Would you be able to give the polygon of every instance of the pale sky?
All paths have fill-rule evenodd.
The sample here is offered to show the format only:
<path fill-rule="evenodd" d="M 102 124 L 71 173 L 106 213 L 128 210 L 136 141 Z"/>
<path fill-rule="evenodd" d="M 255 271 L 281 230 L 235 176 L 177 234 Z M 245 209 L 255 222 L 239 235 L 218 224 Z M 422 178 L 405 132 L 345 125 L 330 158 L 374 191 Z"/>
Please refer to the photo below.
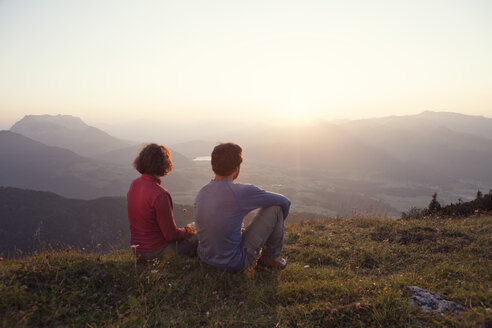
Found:
<path fill-rule="evenodd" d="M 414 114 L 427 110 L 448 111 L 492 117 L 492 0 L 445 0 L 381 1 L 373 0 L 313 1 L 309 0 L 181 1 L 0 0 L 0 129 L 6 129 L 26 114 L 69 114 L 81 117 L 88 123 L 127 124 L 133 121 L 199 122 L 216 121 L 259 121 L 357 118 Z"/>

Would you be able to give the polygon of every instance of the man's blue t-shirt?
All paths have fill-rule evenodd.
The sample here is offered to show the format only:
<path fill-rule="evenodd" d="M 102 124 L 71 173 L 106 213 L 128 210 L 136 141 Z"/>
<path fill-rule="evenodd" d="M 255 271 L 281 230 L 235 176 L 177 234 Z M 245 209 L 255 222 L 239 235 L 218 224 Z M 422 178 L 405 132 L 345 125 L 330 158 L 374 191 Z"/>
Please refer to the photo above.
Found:
<path fill-rule="evenodd" d="M 194 215 L 199 243 L 197 252 L 200 258 L 206 263 L 219 268 L 233 270 L 239 270 L 242 266 L 245 257 L 241 231 L 243 218 L 252 210 L 275 205 L 281 206 L 285 219 L 289 213 L 290 201 L 282 195 L 265 191 L 253 185 L 234 183 L 228 178 L 213 180 L 202 188 L 196 198 Z"/>

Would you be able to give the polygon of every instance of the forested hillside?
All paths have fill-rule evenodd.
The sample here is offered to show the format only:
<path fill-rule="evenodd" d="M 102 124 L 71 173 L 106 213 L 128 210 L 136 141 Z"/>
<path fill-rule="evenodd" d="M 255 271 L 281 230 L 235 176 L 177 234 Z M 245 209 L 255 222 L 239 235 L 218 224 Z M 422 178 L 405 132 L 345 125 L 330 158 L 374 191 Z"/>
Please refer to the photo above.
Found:
<path fill-rule="evenodd" d="M 10 255 L 27 254 L 45 249 L 62 249 L 70 246 L 92 250 L 108 251 L 110 249 L 121 249 L 129 246 L 129 232 L 126 197 L 107 197 L 90 200 L 67 199 L 53 193 L 0 187 L 0 253 L 4 256 Z M 178 204 L 174 204 L 175 219 L 178 226 L 183 226 L 192 220 L 192 212 L 190 208 Z"/>

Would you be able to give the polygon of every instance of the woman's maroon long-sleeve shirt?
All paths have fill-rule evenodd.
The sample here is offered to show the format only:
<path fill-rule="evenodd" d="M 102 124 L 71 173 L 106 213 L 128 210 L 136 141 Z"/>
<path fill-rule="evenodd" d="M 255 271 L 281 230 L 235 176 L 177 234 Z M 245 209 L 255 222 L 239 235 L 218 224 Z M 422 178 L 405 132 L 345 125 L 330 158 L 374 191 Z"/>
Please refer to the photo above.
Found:
<path fill-rule="evenodd" d="M 133 181 L 127 194 L 128 215 L 131 235 L 130 239 L 131 245 L 138 245 L 136 252 L 150 252 L 166 246 L 170 243 L 185 239 L 186 231 L 184 228 L 177 228 L 173 216 L 173 206 L 172 199 L 169 192 L 161 186 L 161 180 L 151 175 L 144 174 Z"/>

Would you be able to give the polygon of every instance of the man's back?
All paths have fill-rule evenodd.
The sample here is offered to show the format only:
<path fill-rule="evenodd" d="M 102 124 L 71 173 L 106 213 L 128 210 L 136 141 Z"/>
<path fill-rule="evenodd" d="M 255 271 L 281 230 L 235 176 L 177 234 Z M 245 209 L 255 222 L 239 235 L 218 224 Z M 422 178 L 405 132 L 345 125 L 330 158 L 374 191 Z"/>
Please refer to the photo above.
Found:
<path fill-rule="evenodd" d="M 245 256 L 241 233 L 242 221 L 247 213 L 257 208 L 278 205 L 282 207 L 284 218 L 288 215 L 290 201 L 281 195 L 264 191 L 252 185 L 234 183 L 229 179 L 215 179 L 201 189 L 196 199 L 195 210 L 195 220 L 197 227 L 199 241 L 198 254 L 203 261 L 214 266 L 226 269 L 237 270 L 241 268 Z"/>

